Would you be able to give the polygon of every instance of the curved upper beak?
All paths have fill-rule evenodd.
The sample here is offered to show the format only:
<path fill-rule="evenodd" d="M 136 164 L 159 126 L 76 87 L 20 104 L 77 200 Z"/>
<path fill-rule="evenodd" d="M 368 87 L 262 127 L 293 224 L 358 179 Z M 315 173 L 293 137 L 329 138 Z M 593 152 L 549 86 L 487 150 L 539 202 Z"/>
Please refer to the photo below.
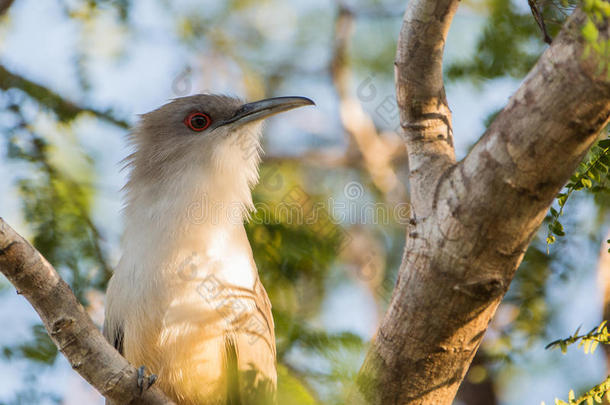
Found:
<path fill-rule="evenodd" d="M 276 114 L 304 106 L 309 105 L 316 105 L 311 99 L 304 97 L 275 97 L 244 104 L 238 109 L 232 117 L 220 123 L 218 126 L 232 124 L 236 126 L 240 126 L 251 122 L 264 119 Z"/>

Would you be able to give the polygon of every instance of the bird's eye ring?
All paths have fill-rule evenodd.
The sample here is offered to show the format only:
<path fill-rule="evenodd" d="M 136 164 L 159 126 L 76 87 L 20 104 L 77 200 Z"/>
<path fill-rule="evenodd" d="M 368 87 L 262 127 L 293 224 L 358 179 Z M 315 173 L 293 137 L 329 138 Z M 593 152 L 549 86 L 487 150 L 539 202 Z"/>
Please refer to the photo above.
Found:
<path fill-rule="evenodd" d="M 187 127 L 196 132 L 200 132 L 204 130 L 209 127 L 212 121 L 210 117 L 207 114 L 199 112 L 195 112 L 190 114 L 185 118 L 184 122 Z"/>

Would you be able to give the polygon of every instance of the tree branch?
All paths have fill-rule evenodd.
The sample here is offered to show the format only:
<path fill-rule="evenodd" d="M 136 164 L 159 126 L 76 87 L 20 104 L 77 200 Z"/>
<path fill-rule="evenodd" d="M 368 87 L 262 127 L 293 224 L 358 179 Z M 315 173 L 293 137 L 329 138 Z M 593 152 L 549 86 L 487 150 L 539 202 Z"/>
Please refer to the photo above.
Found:
<path fill-rule="evenodd" d="M 543 39 L 545 43 L 550 44 L 552 43 L 552 39 L 550 35 L 547 30 L 544 18 L 537 5 L 535 0 L 528 0 L 528 4 L 533 16 L 543 35 Z"/>
<path fill-rule="evenodd" d="M 12 4 L 13 4 L 14 0 L 0 0 L 0 16 L 3 16 L 8 10 Z"/>
<path fill-rule="evenodd" d="M 457 2 L 445 0 L 431 1 L 413 0 L 409 3 L 399 42 L 396 80 L 411 168 L 410 176 L 414 217 L 408 229 L 405 253 L 391 303 L 358 377 L 358 392 L 354 391 L 350 403 L 450 405 L 500 301 L 506 292 L 527 247 L 540 225 L 551 203 L 610 117 L 610 79 L 597 73 L 598 60 L 583 55 L 586 44 L 580 32 L 587 18 L 581 10 L 575 11 L 549 49 L 545 52 L 519 89 L 466 158 L 458 164 L 454 163 L 449 110 L 445 100 L 441 71 L 442 45 Z M 610 25 L 607 19 L 597 24 L 600 42 L 610 39 Z"/>
<path fill-rule="evenodd" d="M 43 106 L 55 112 L 58 118 L 63 121 L 69 121 L 73 119 L 78 115 L 82 113 L 88 113 L 92 114 L 98 118 L 106 121 L 125 129 L 129 128 L 130 124 L 125 121 L 117 118 L 109 111 L 102 111 L 91 108 L 84 108 L 64 99 L 64 98 L 55 92 L 47 88 L 9 71 L 4 66 L 0 65 L 0 89 L 5 90 L 13 88 L 18 88 L 34 99 Z"/>
<path fill-rule="evenodd" d="M 132 404 L 164 405 L 174 404 L 158 389 L 153 387 L 146 391 L 141 396 L 137 384 L 137 371 L 103 337 L 69 287 L 60 277 L 50 264 L 24 239 L 13 230 L 4 220 L 0 217 L 0 270 L 17 289 L 33 306 L 41 318 L 52 340 L 69 361 L 73 368 L 105 397 L 119 404 Z"/>
<path fill-rule="evenodd" d="M 348 64 L 348 46 L 353 32 L 354 13 L 340 2 L 335 22 L 335 31 L 332 57 L 330 70 L 334 86 L 339 98 L 340 115 L 342 126 L 350 136 L 349 141 L 349 146 L 346 152 L 347 159 L 362 156 L 363 166 L 368 171 L 375 186 L 384 194 L 386 198 L 396 203 L 404 201 L 406 197 L 406 191 L 403 185 L 399 180 L 391 164 L 392 152 L 391 147 L 379 134 L 371 117 L 363 109 L 359 100 L 349 93 L 351 74 Z"/>
<path fill-rule="evenodd" d="M 455 162 L 451 121 L 451 113 L 446 100 L 442 71 L 442 61 L 445 39 L 458 4 L 458 0 L 421 1 L 414 0 L 408 3 L 398 41 L 395 68 L 396 92 L 400 113 L 401 125 L 406 142 L 409 159 L 411 195 L 411 201 L 422 206 L 426 205 L 431 199 L 429 184 L 434 183 L 445 169 Z"/>

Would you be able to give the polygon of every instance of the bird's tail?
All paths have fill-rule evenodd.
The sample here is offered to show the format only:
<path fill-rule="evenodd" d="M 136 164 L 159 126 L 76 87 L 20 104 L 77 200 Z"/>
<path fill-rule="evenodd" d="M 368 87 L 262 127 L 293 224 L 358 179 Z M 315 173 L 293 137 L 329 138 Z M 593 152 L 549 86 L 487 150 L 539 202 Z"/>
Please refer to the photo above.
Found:
<path fill-rule="evenodd" d="M 225 373 L 227 380 L 227 396 L 226 405 L 241 405 L 242 403 L 240 396 L 239 382 L 238 359 L 237 349 L 234 338 L 229 335 L 225 340 Z"/>

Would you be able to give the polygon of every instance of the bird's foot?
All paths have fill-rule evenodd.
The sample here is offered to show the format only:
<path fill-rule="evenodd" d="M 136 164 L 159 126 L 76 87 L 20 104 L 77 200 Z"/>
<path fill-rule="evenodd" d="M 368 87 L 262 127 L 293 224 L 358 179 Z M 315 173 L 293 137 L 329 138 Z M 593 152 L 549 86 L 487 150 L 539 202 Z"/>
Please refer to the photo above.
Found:
<path fill-rule="evenodd" d="M 140 366 L 137 371 L 137 385 L 140 390 L 140 396 L 153 385 L 156 381 L 158 377 L 154 374 L 146 375 L 146 366 Z"/>

